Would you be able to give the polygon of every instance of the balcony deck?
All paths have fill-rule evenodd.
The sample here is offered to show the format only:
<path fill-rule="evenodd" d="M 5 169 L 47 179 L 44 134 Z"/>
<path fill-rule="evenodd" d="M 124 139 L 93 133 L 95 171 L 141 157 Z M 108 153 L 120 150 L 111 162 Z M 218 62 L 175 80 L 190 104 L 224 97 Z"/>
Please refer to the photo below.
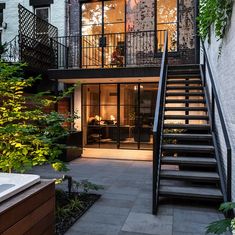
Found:
<path fill-rule="evenodd" d="M 48 70 L 48 75 L 50 79 L 56 79 L 60 80 L 61 79 L 65 80 L 70 79 L 77 79 L 92 78 L 90 79 L 99 78 L 130 78 L 137 77 L 158 77 L 160 73 L 160 66 L 155 66 L 157 67 L 142 67 L 120 68 L 112 68 L 84 69 L 52 69 Z"/>

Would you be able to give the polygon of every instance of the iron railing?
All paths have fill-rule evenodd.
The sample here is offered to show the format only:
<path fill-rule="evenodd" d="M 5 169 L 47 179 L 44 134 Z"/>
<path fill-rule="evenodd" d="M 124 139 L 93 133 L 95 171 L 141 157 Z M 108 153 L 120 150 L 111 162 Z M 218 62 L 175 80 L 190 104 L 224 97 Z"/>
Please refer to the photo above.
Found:
<path fill-rule="evenodd" d="M 6 62 L 14 63 L 19 62 L 21 61 L 20 57 L 19 44 L 19 37 L 17 36 L 15 36 L 11 41 L 5 44 L 7 46 L 4 48 L 4 52 L 1 56 L 1 59 Z"/>
<path fill-rule="evenodd" d="M 165 36 L 164 49 L 162 57 L 161 66 L 160 77 L 158 89 L 158 93 L 157 97 L 155 114 L 153 132 L 153 175 L 152 196 L 152 212 L 153 214 L 157 214 L 157 207 L 158 205 L 160 176 L 161 160 L 162 151 L 161 147 L 162 139 L 162 135 L 164 120 L 164 112 L 165 100 L 166 86 L 168 63 L 168 34 L 169 33 L 165 32 Z"/>
<path fill-rule="evenodd" d="M 158 30 L 156 35 L 156 31 L 126 32 L 128 33 L 112 33 L 103 35 L 99 34 L 93 35 L 71 36 L 57 37 L 52 39 L 53 45 L 57 45 L 58 54 L 56 59 L 57 63 L 57 68 L 107 68 L 120 67 L 143 66 L 152 66 L 159 64 L 161 52 L 163 51 L 164 43 L 164 36 L 165 30 Z"/>
<path fill-rule="evenodd" d="M 18 56 L 21 62 L 26 62 L 30 68 L 42 71 L 45 71 L 50 68 L 54 68 L 55 62 L 56 57 L 57 59 L 57 46 L 53 45 L 50 39 L 58 36 L 58 29 L 54 26 L 38 17 L 20 4 L 18 5 L 19 19 L 19 36 L 18 38 L 19 56 Z"/>
<path fill-rule="evenodd" d="M 202 45 L 203 53 L 204 58 L 203 65 L 201 65 L 201 73 L 203 80 L 204 87 L 206 92 L 206 96 L 209 110 L 209 117 L 210 115 L 212 133 L 214 142 L 215 142 L 215 146 L 220 146 L 220 142 L 218 137 L 216 123 L 216 112 L 218 116 L 217 120 L 220 121 L 221 126 L 224 139 L 226 147 L 226 163 L 225 165 L 222 156 L 220 158 L 219 149 L 217 148 L 215 149 L 216 157 L 218 164 L 218 172 L 220 176 L 221 187 L 224 197 L 224 201 L 231 202 L 232 198 L 232 150 L 228 132 L 222 109 L 221 104 L 215 84 L 209 60 L 205 48 L 203 41 L 201 44 Z M 209 79 L 206 78 L 209 77 Z M 210 86 L 210 91 L 209 89 Z"/>

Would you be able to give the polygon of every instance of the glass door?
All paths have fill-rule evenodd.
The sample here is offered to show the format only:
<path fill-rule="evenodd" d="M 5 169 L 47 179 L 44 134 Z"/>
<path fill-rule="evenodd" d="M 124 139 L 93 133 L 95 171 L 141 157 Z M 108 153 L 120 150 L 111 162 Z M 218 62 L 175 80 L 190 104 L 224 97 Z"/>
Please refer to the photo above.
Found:
<path fill-rule="evenodd" d="M 102 67 L 102 49 L 100 46 L 102 36 L 103 28 L 103 22 L 102 18 L 103 13 L 102 6 L 102 2 L 89 2 L 87 3 L 83 3 L 82 6 L 82 18 L 81 22 L 82 26 L 81 37 L 81 55 L 81 62 L 82 68 L 96 68 Z"/>
<path fill-rule="evenodd" d="M 82 68 L 89 68 L 112 67 L 123 67 L 125 62 L 124 60 L 125 50 L 125 0 L 112 0 L 108 1 L 88 2 L 82 4 L 82 37 L 81 41 L 82 53 L 81 58 L 82 64 Z"/>
<path fill-rule="evenodd" d="M 128 149 L 152 149 L 153 139 L 153 133 L 152 133 L 157 92 L 157 84 L 153 83 L 132 83 L 128 84 L 83 84 L 83 113 L 82 117 L 83 123 L 83 142 L 85 147 L 103 148 L 107 148 L 111 149 L 115 148 Z"/>
<path fill-rule="evenodd" d="M 138 117 L 139 109 L 138 105 L 139 95 L 139 86 L 136 82 L 136 84 L 120 84 L 120 148 L 125 148 L 138 149 L 139 136 L 138 121 L 139 123 Z"/>

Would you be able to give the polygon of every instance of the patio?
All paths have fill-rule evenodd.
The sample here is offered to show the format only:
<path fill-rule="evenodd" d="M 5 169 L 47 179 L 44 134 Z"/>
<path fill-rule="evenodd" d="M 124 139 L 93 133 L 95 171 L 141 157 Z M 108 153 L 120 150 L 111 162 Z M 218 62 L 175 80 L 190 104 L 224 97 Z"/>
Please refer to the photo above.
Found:
<path fill-rule="evenodd" d="M 223 215 L 218 213 L 214 208 L 209 205 L 203 205 L 199 202 L 198 204 L 185 204 L 184 202 L 160 204 L 158 216 L 151 215 L 152 177 L 152 163 L 147 161 L 132 161 L 97 159 L 78 159 L 69 164 L 70 170 L 69 174 L 77 180 L 87 179 L 94 183 L 100 184 L 104 186 L 104 190 L 100 191 L 102 196 L 89 210 L 65 235 L 148 235 L 152 234 L 157 235 L 200 235 L 205 234 L 206 226 L 211 222 L 223 218 Z M 34 168 L 33 173 L 39 174 L 44 178 L 51 178 L 58 177 L 61 173 L 56 173 L 47 166 Z"/>

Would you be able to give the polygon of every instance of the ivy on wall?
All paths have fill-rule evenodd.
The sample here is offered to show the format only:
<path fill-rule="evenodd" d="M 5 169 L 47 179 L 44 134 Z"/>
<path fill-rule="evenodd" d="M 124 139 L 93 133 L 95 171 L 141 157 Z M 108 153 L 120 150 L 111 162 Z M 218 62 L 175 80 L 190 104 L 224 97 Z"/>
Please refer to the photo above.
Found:
<path fill-rule="evenodd" d="M 212 25 L 214 25 L 215 33 L 216 36 L 218 40 L 223 39 L 230 23 L 232 13 L 233 5 L 234 0 L 201 0 L 200 3 L 200 7 L 199 11 L 200 13 L 198 18 L 199 24 L 199 33 L 202 39 L 205 40 L 208 36 L 208 40 L 210 40 L 210 29 Z"/>

